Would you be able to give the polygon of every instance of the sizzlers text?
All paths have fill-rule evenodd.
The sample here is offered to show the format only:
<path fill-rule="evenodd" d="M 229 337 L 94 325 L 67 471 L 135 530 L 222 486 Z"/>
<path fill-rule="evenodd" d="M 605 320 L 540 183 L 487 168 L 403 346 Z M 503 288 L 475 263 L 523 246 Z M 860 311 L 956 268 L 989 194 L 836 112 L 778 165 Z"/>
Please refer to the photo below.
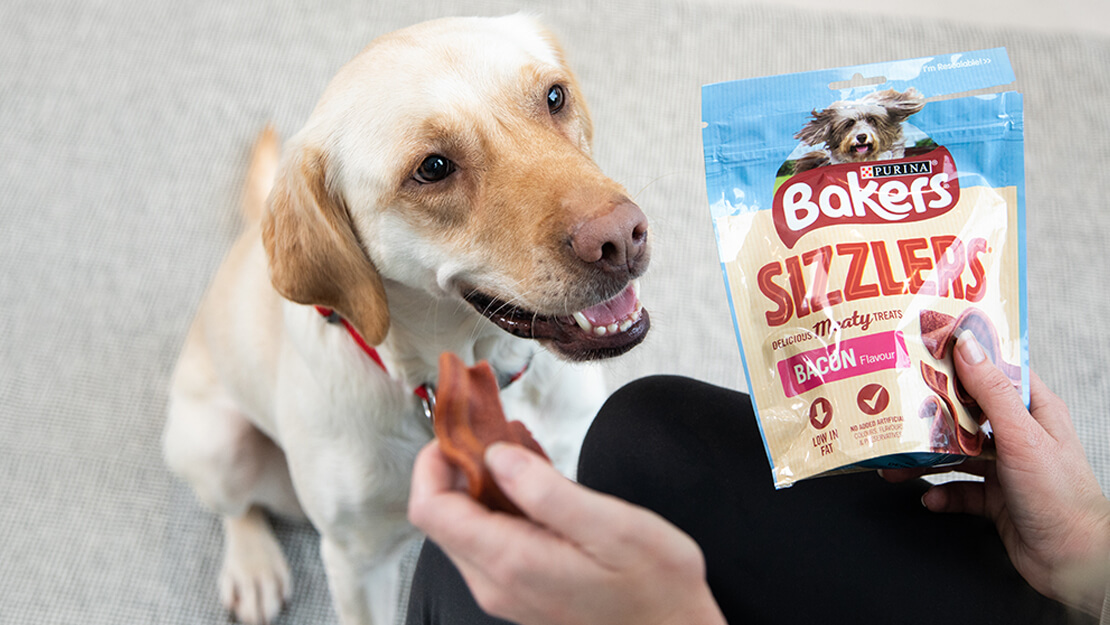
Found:
<path fill-rule="evenodd" d="M 964 241 L 951 234 L 889 241 L 846 242 L 819 247 L 763 266 L 757 273 L 758 288 L 776 307 L 766 312 L 767 324 L 772 327 L 840 303 L 875 297 L 918 293 L 978 302 L 985 294 L 983 255 L 989 252 L 987 240 L 979 237 Z M 803 234 L 818 228 L 849 223 L 875 223 L 920 221 L 941 215 L 952 209 L 959 200 L 958 178 L 953 160 L 945 148 L 937 148 L 923 155 L 902 161 L 822 167 L 793 176 L 778 189 L 772 208 L 777 232 L 789 249 Z M 864 282 L 866 268 L 873 267 L 878 282 Z M 843 284 L 829 284 L 829 275 L 843 275 Z M 806 276 L 812 276 L 812 284 L 807 284 Z"/>

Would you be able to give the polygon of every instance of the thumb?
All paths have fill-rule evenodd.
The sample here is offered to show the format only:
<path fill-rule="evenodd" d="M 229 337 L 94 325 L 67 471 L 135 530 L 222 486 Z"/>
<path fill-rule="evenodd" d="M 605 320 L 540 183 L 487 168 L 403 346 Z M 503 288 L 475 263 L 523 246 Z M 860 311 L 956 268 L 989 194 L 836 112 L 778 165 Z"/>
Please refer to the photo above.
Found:
<path fill-rule="evenodd" d="M 655 535 L 647 532 L 643 525 L 654 530 L 666 522 L 646 521 L 639 515 L 644 511 L 616 498 L 586 488 L 564 477 L 544 459 L 523 447 L 511 444 L 496 443 L 487 449 L 485 461 L 501 489 L 532 521 L 574 542 L 588 553 L 607 562 L 615 562 L 623 559 L 622 543 L 614 538 L 614 528 L 624 525 L 640 527 L 646 535 Z"/>
<path fill-rule="evenodd" d="M 519 445 L 504 443 L 494 443 L 485 452 L 485 463 L 503 493 L 530 518 L 558 531 L 563 531 L 558 518 L 569 511 L 576 496 L 574 484 L 565 478 L 548 462 L 533 452 Z"/>
<path fill-rule="evenodd" d="M 970 330 L 962 330 L 957 337 L 955 353 L 955 366 L 960 382 L 985 413 L 993 431 L 1000 455 L 1017 452 L 1019 448 L 1037 447 L 1046 435 L 1044 428 L 1040 426 L 1027 409 L 1019 392 L 1008 377 L 986 357 L 984 350 Z"/>

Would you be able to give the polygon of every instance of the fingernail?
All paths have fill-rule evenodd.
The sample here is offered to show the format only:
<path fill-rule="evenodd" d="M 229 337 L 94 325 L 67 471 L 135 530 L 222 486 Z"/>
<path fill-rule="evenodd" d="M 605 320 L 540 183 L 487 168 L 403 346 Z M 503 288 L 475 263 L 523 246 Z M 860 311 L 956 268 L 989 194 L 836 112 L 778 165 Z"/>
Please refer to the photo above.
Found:
<path fill-rule="evenodd" d="M 503 443 L 495 443 L 486 449 L 485 458 L 486 464 L 490 471 L 499 477 L 510 478 L 516 475 L 524 468 L 529 460 L 523 450 L 516 446 Z"/>
<path fill-rule="evenodd" d="M 940 500 L 941 494 L 935 487 L 926 491 L 921 498 L 921 504 L 927 509 L 931 511 L 936 511 L 941 504 Z"/>
<path fill-rule="evenodd" d="M 964 360 L 970 364 L 978 364 L 986 358 L 982 348 L 979 344 L 973 333 L 967 329 L 962 329 L 957 338 L 956 346 Z"/>

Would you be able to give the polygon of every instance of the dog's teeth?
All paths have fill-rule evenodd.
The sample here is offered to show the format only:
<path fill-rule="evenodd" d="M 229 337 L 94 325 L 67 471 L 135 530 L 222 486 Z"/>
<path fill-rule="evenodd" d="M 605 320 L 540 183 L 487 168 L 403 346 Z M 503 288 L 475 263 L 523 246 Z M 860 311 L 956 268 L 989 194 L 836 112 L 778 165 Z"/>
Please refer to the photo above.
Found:
<path fill-rule="evenodd" d="M 636 299 L 634 310 L 621 320 L 605 325 L 596 326 L 581 312 L 576 312 L 571 315 L 574 321 L 583 331 L 588 332 L 600 337 L 624 332 L 641 319 L 643 307 L 639 300 L 640 285 L 638 279 L 631 284 Z"/>
<path fill-rule="evenodd" d="M 572 315 L 577 324 L 584 330 L 588 332 L 594 330 L 592 325 L 582 312 L 577 312 Z"/>

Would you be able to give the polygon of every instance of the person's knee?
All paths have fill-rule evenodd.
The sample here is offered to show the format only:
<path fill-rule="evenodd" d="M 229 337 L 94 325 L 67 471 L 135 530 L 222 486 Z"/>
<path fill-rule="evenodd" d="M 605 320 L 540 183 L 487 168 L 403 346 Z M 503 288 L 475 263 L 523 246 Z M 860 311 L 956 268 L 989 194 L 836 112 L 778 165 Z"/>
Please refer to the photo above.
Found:
<path fill-rule="evenodd" d="M 712 427 L 712 422 L 726 416 L 744 417 L 750 410 L 750 402 L 747 396 L 737 392 L 694 379 L 675 375 L 655 375 L 638 379 L 628 383 L 613 393 L 600 410 L 590 433 L 598 433 L 614 429 L 618 431 L 641 431 L 655 428 L 680 426 L 686 429 L 693 427 L 701 427 L 700 422 L 711 422 L 705 427 Z"/>
<path fill-rule="evenodd" d="M 658 375 L 638 379 L 627 384 L 612 394 L 598 413 L 583 443 L 580 469 L 599 459 L 610 465 L 617 455 L 631 461 L 666 453 L 668 449 L 697 435 L 700 430 L 713 427 L 709 422 L 718 417 L 703 404 L 719 392 L 730 392 L 693 379 L 678 376 Z"/>
<path fill-rule="evenodd" d="M 644 418 L 672 413 L 679 409 L 690 398 L 698 393 L 700 387 L 708 385 L 690 378 L 670 375 L 654 375 L 634 380 L 624 385 L 610 396 L 600 411 L 597 418 L 605 420 L 631 418 L 639 422 Z"/>
<path fill-rule="evenodd" d="M 579 464 L 579 478 L 585 481 L 601 472 L 641 473 L 649 465 L 708 461 L 707 455 L 735 454 L 763 456 L 750 400 L 745 394 L 690 378 L 670 375 L 656 375 L 632 381 L 613 393 L 599 412 L 584 441 Z"/>

